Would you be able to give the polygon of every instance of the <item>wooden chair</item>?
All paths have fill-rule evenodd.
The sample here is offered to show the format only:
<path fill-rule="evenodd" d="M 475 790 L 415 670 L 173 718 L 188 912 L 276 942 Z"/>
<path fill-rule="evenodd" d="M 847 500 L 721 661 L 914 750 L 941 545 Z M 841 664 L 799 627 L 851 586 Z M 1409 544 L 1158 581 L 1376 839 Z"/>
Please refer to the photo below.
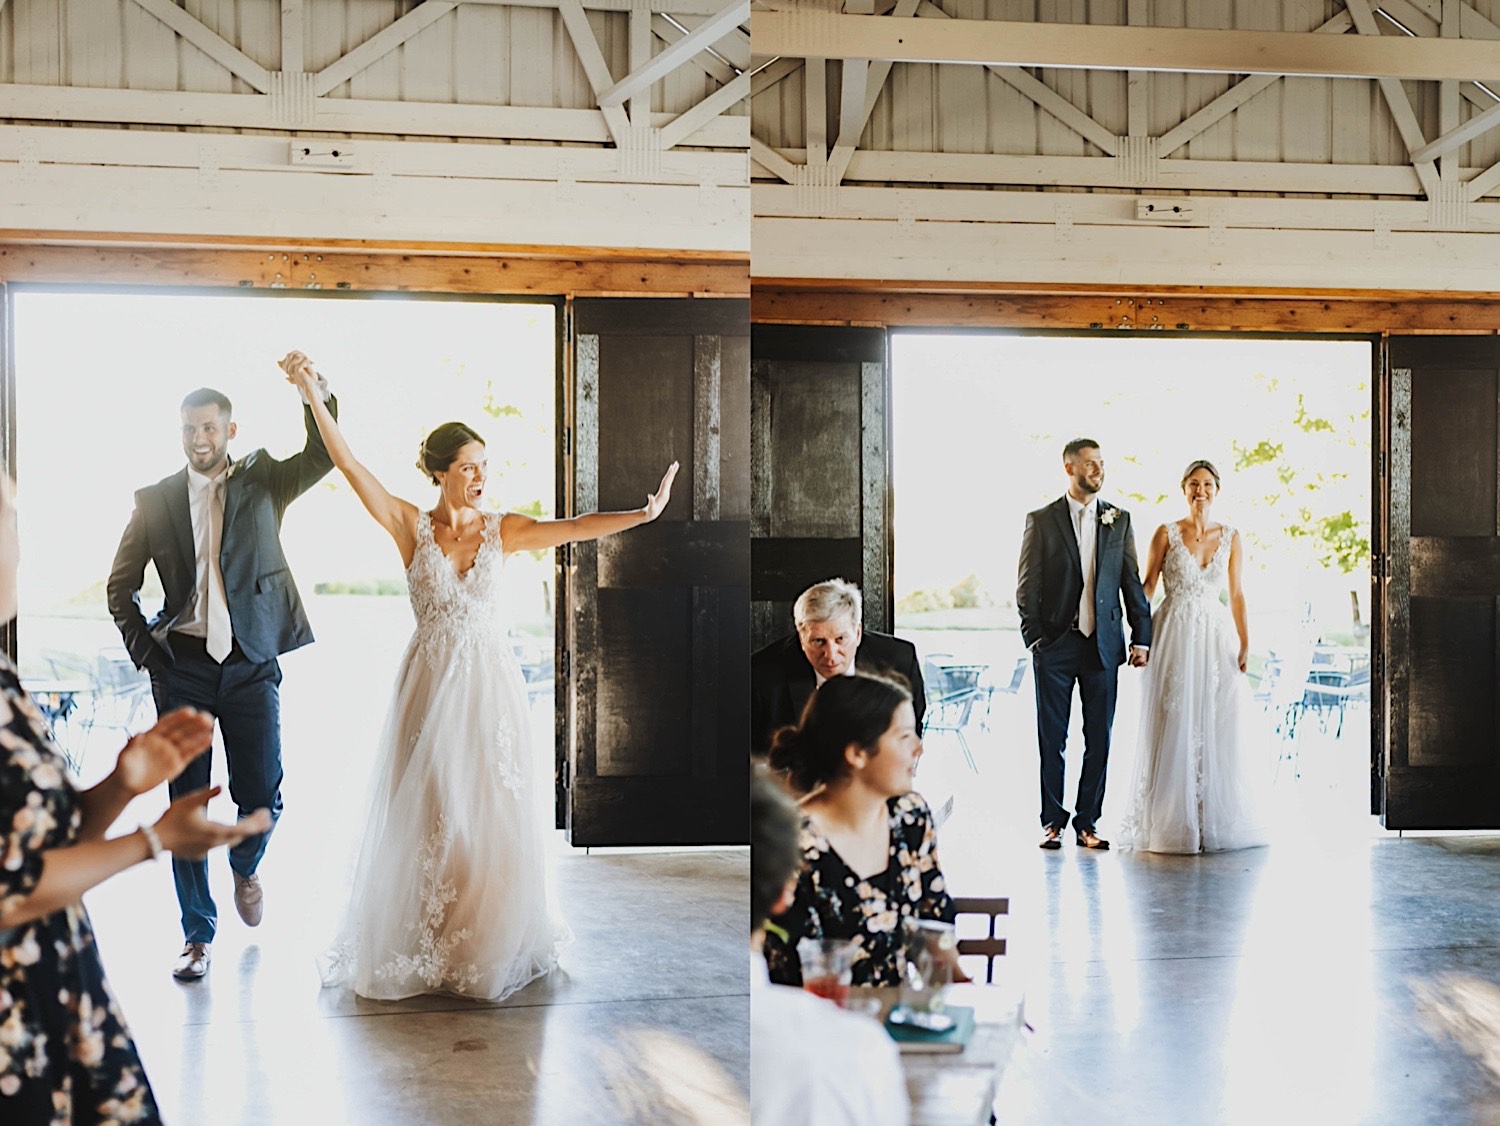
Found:
<path fill-rule="evenodd" d="M 969 915 L 984 916 L 988 919 L 986 936 L 977 938 L 959 938 L 957 942 L 957 952 L 960 957 L 969 956 L 986 958 L 985 984 L 993 984 L 993 966 L 995 958 L 1006 955 L 1007 939 L 995 934 L 998 917 L 1009 915 L 1009 897 L 955 897 L 954 902 L 957 916 Z"/>

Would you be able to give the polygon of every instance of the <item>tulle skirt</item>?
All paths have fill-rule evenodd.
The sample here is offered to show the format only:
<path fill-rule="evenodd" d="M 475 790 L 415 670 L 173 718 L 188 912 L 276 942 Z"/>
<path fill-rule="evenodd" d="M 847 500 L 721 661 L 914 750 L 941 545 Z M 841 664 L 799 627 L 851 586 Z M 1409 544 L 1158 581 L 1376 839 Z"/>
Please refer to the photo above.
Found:
<path fill-rule="evenodd" d="M 370 817 L 362 839 L 348 906 L 337 939 L 319 961 L 324 986 L 348 985 L 363 997 L 390 1000 L 431 992 L 498 1001 L 551 969 L 570 934 L 551 906 L 545 855 L 546 824 L 533 791 L 527 698 L 520 670 L 504 639 L 439 647 L 415 636 L 402 662 L 377 758 Z"/>
<path fill-rule="evenodd" d="M 1152 645 L 1144 678 L 1137 755 L 1130 792 L 1130 809 L 1118 834 L 1122 847 L 1169 853 L 1231 850 L 1266 844 L 1266 780 L 1257 740 L 1249 728 L 1252 703 L 1246 678 L 1237 668 L 1238 636 L 1228 610 L 1215 599 L 1168 600 L 1153 617 Z"/>

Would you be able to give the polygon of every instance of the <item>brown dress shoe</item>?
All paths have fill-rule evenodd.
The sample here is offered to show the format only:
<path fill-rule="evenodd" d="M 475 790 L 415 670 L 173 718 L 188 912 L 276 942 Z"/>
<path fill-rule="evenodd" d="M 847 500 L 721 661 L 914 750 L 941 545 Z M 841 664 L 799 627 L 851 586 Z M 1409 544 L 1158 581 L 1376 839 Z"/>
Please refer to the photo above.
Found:
<path fill-rule="evenodd" d="M 1060 830 L 1055 826 L 1050 825 L 1045 827 L 1044 832 L 1044 837 L 1039 846 L 1043 849 L 1052 850 L 1056 850 L 1061 848 Z"/>
<path fill-rule="evenodd" d="M 1099 837 L 1091 830 L 1079 830 L 1077 834 L 1077 844 L 1081 847 L 1096 850 L 1109 850 L 1110 842 Z"/>
<path fill-rule="evenodd" d="M 263 916 L 263 889 L 257 875 L 243 877 L 234 872 L 234 901 L 239 916 L 247 926 L 254 927 L 259 925 Z"/>
<path fill-rule="evenodd" d="M 209 943 L 186 942 L 172 972 L 175 979 L 182 981 L 197 981 L 205 977 L 210 963 L 210 947 Z"/>

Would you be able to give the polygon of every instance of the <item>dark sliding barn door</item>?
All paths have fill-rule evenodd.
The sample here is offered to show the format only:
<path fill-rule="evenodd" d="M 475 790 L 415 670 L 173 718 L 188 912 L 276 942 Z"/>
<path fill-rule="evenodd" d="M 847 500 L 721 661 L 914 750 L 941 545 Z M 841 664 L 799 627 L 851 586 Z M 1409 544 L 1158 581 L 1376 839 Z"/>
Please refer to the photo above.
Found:
<path fill-rule="evenodd" d="M 751 433 L 752 639 L 756 648 L 792 631 L 791 604 L 804 588 L 832 576 L 858 583 L 863 593 L 864 623 L 870 630 L 889 631 L 892 616 L 886 334 L 882 329 L 837 327 L 757 325 L 753 331 Z"/>
<path fill-rule="evenodd" d="M 670 506 L 657 522 L 600 541 L 574 545 L 566 558 L 572 749 L 566 783 L 568 836 L 573 845 L 746 843 L 749 616 L 749 302 L 729 299 L 582 299 L 575 301 L 572 404 L 575 512 L 639 508 L 672 459 L 681 463 Z"/>
<path fill-rule="evenodd" d="M 1387 560 L 1377 560 L 1377 579 L 1385 571 L 1385 616 L 1382 655 L 1388 684 L 1388 720 L 1382 819 L 1387 828 L 1500 828 L 1500 587 L 1500 342 L 1493 337 L 1392 337 L 1388 346 L 1389 460 Z"/>

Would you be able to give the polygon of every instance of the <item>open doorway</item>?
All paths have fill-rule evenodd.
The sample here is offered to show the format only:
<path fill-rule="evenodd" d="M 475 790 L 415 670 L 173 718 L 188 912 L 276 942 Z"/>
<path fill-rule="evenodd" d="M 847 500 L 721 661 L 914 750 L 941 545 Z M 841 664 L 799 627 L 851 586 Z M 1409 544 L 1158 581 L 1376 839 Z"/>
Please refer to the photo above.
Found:
<path fill-rule="evenodd" d="M 275 363 L 292 347 L 309 353 L 339 397 L 341 422 L 356 453 L 395 494 L 427 507 L 435 490 L 416 470 L 419 443 L 432 427 L 454 418 L 469 423 L 486 438 L 490 461 L 489 508 L 551 514 L 556 498 L 559 310 L 554 303 L 326 295 L 202 293 L 27 288 L 14 293 L 15 456 L 22 549 L 18 658 L 22 676 L 48 709 L 61 742 L 86 786 L 107 773 L 124 738 L 155 719 L 147 681 L 132 665 L 105 605 L 105 582 L 137 489 L 177 471 L 183 463 L 178 412 L 182 396 L 198 386 L 216 387 L 231 399 L 239 432 L 229 452 L 240 457 L 261 446 L 280 458 L 302 448 L 302 408 Z M 272 858 L 317 855 L 355 840 L 365 815 L 366 787 L 394 676 L 413 625 L 399 553 L 335 471 L 287 509 L 282 541 L 318 641 L 283 656 L 282 713 L 287 811 Z M 512 555 L 506 565 L 513 642 L 530 688 L 537 777 L 554 774 L 553 553 Z M 160 589 L 149 571 L 141 602 L 148 618 L 160 607 Z M 534 788 L 551 821 L 551 787 Z"/>
<path fill-rule="evenodd" d="M 1213 516 L 1240 530 L 1247 555 L 1244 582 L 1249 609 L 1256 754 L 1273 785 L 1277 819 L 1293 819 L 1310 806 L 1355 821 L 1369 818 L 1369 596 L 1373 345 L 1369 340 L 902 332 L 891 334 L 895 631 L 917 645 L 928 681 L 927 751 L 919 784 L 936 805 L 961 792 L 943 837 L 948 867 L 990 852 L 996 831 L 1033 835 L 1038 815 L 1034 688 L 1014 606 L 1016 567 L 1025 515 L 1065 491 L 1060 452 L 1068 440 L 1082 435 L 1100 441 L 1108 472 L 1102 496 L 1131 511 L 1142 566 L 1153 529 L 1186 513 L 1177 481 L 1190 460 L 1207 457 L 1224 475 Z M 1116 822 L 1135 753 L 1140 677 L 1122 668 L 1104 820 Z M 1075 707 L 1066 792 L 1074 793 L 1082 743 Z"/>

